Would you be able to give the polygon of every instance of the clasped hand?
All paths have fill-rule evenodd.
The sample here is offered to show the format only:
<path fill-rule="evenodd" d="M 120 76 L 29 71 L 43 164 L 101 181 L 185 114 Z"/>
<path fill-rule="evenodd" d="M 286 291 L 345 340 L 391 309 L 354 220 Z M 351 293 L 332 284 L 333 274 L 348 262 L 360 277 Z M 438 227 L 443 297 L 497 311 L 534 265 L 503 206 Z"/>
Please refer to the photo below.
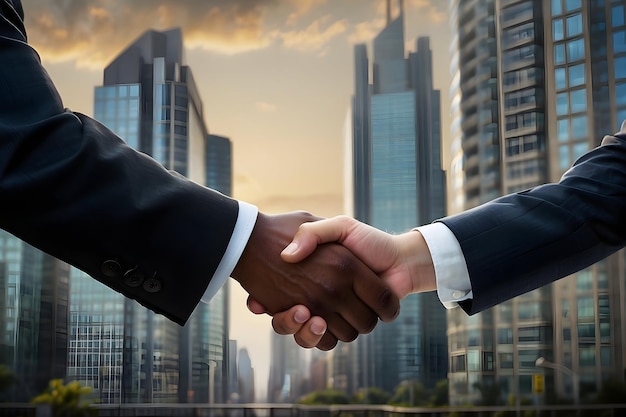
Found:
<path fill-rule="evenodd" d="M 419 232 L 413 231 L 399 235 L 391 235 L 346 216 L 322 220 L 304 212 L 275 216 L 259 216 L 260 230 L 268 229 L 261 239 L 272 242 L 258 253 L 255 244 L 246 249 L 242 258 L 244 263 L 259 264 L 264 259 L 267 269 L 274 278 L 265 280 L 253 270 L 241 274 L 251 278 L 244 283 L 234 275 L 249 293 L 248 307 L 255 314 L 267 313 L 273 316 L 272 324 L 278 334 L 293 334 L 296 341 L 302 347 L 317 347 L 323 350 L 333 349 L 338 340 L 352 341 L 361 333 L 367 333 L 374 329 L 378 317 L 383 321 L 393 320 L 399 312 L 399 300 L 410 293 L 436 289 L 434 269 L 426 243 Z M 266 281 L 270 281 L 281 288 L 275 294 Z M 249 261 L 248 256 L 256 258 Z"/>
<path fill-rule="evenodd" d="M 399 300 L 388 284 L 383 280 L 344 246 L 336 243 L 321 244 L 314 252 L 298 258 L 296 262 L 281 258 L 281 252 L 289 244 L 301 225 L 316 221 L 321 219 L 304 212 L 296 212 L 286 214 L 274 215 L 259 214 L 255 227 L 244 251 L 232 275 L 251 296 L 249 304 L 252 311 L 258 311 L 260 305 L 263 312 L 274 315 L 299 305 L 306 306 L 305 311 L 322 320 L 327 330 L 317 335 L 315 345 L 324 350 L 332 349 L 338 341 L 353 341 L 359 334 L 371 332 L 379 320 L 392 321 L 399 313 Z"/>

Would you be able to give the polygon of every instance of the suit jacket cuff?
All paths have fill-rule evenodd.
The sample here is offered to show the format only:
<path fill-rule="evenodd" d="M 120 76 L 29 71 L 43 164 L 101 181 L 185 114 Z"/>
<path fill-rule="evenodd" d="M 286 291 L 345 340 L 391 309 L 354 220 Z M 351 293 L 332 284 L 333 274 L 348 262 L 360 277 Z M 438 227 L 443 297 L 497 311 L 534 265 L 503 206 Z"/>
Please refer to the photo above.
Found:
<path fill-rule="evenodd" d="M 234 269 L 246 246 L 255 224 L 258 212 L 257 207 L 239 200 L 239 206 L 238 217 L 230 240 L 225 253 L 208 285 L 207 289 L 201 299 L 202 302 L 208 303 L 212 298 L 217 293 L 227 280 Z"/>
<path fill-rule="evenodd" d="M 472 289 L 468 271 L 465 259 L 459 243 L 454 235 L 446 225 L 439 222 L 419 227 L 415 229 L 421 233 L 427 244 L 432 258 L 435 271 L 438 297 L 444 306 L 449 309 L 454 308 L 458 306 L 458 302 L 472 298 Z"/>

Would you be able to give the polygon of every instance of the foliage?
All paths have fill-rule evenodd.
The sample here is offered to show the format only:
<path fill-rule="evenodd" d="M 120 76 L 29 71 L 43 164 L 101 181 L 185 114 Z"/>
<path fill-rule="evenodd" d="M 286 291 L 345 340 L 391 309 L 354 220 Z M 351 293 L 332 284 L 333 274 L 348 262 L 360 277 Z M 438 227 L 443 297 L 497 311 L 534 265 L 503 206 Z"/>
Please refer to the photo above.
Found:
<path fill-rule="evenodd" d="M 489 406 L 496 405 L 500 405 L 501 403 L 500 399 L 501 395 L 501 389 L 499 384 L 493 383 L 490 384 L 477 382 L 472 386 L 481 392 L 481 400 L 479 405 Z"/>
<path fill-rule="evenodd" d="M 54 379 L 50 381 L 48 388 L 42 393 L 31 400 L 32 403 L 41 404 L 50 404 L 52 408 L 52 415 L 55 417 L 88 417 L 97 415 L 97 410 L 89 407 L 89 401 L 85 400 L 84 396 L 91 393 L 91 388 L 87 387 L 82 387 L 79 382 L 75 381 L 64 385 L 62 379 Z"/>
<path fill-rule="evenodd" d="M 394 394 L 388 403 L 391 405 L 403 407 L 415 407 L 428 406 L 429 404 L 430 393 L 421 383 L 414 381 L 404 381 L 398 385 Z"/>
<path fill-rule="evenodd" d="M 315 391 L 304 396 L 299 399 L 296 403 L 307 405 L 322 405 L 345 404 L 349 404 L 349 397 L 345 392 L 337 390 L 327 389 L 329 390 L 325 390 Z"/>
<path fill-rule="evenodd" d="M 449 404 L 449 384 L 447 379 L 443 379 L 438 381 L 436 385 L 433 393 L 430 398 L 430 405 L 435 407 L 446 406 Z"/>
<path fill-rule="evenodd" d="M 367 404 L 382 405 L 387 404 L 391 397 L 389 393 L 377 387 L 370 387 L 364 390 L 361 390 L 353 397 L 352 402 L 356 404 Z"/>
<path fill-rule="evenodd" d="M 17 380 L 15 375 L 10 369 L 3 365 L 0 365 L 0 392 L 7 391 Z"/>

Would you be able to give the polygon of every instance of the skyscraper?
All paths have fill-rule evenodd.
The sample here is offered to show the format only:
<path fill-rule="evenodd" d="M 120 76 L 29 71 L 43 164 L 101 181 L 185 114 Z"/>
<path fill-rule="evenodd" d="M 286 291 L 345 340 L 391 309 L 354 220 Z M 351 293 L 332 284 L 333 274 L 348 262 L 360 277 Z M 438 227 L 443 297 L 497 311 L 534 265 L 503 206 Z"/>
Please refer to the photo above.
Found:
<path fill-rule="evenodd" d="M 55 378 L 64 378 L 66 374 L 68 329 L 69 266 L 62 262 L 32 247 L 5 231 L 0 231 L 0 363 L 12 371 L 17 377 L 17 381 L 8 392 L 4 393 L 2 399 L 10 401 L 28 401 L 47 387 L 49 380 Z"/>
<path fill-rule="evenodd" d="M 368 80 L 369 62 L 366 45 L 355 45 L 355 93 L 353 99 L 352 145 L 353 155 L 354 213 L 359 220 L 392 233 L 402 233 L 445 214 L 445 176 L 441 168 L 439 91 L 432 89 L 432 58 L 428 38 L 417 39 L 416 51 L 405 57 L 403 1 L 399 1 L 399 14 L 393 19 L 391 3 L 387 1 L 387 25 L 373 41 L 373 81 Z M 434 386 L 437 380 L 445 378 L 446 358 L 445 312 L 435 294 L 415 294 L 403 300 L 401 316 L 393 323 L 380 326 L 370 335 L 359 339 L 355 347 L 356 352 L 348 356 L 354 361 L 349 367 L 335 363 L 335 373 L 344 369 L 352 375 L 334 376 L 339 381 L 343 381 L 350 391 L 373 385 L 391 391 L 403 380 L 421 381 L 425 386 Z M 344 356 L 338 355 L 336 361 Z"/>
<path fill-rule="evenodd" d="M 268 396 L 267 401 L 270 403 L 286 403 L 294 402 L 307 392 L 305 384 L 306 380 L 305 372 L 308 368 L 305 361 L 304 350 L 294 343 L 292 337 L 272 333 L 271 338 L 270 348 L 271 353 L 270 372 L 268 384 Z"/>
<path fill-rule="evenodd" d="M 451 189 L 459 194 L 450 206 L 453 211 L 467 209 L 505 193 L 515 192 L 549 181 L 557 181 L 574 160 L 599 142 L 603 134 L 615 131 L 625 115 L 616 93 L 624 89 L 626 75 L 619 63 L 626 60 L 626 47 L 623 2 L 567 0 L 537 1 L 456 0 L 450 2 L 450 14 L 453 18 L 452 139 Z M 536 358 L 543 357 L 566 367 L 580 378 L 580 390 L 574 389 L 572 379 L 560 372 L 545 371 L 548 401 L 557 397 L 574 399 L 575 393 L 596 392 L 607 377 L 623 378 L 624 360 L 623 338 L 624 272 L 623 259 L 617 255 L 556 283 L 521 296 L 472 317 L 454 309 L 448 315 L 450 399 L 454 405 L 481 401 L 480 389 L 498 387 L 502 401 L 510 394 L 520 397 L 531 395 L 533 375 L 545 372 L 535 366 Z"/>
<path fill-rule="evenodd" d="M 210 400 L 225 401 L 228 392 L 223 381 L 228 381 L 228 286 L 224 287 L 208 304 L 200 303 L 186 325 L 181 327 L 94 281 L 83 277 L 83 272 L 74 270 L 72 274 L 71 333 L 68 375 L 92 387 L 103 403 L 133 402 L 206 402 Z M 165 32 L 147 31 L 111 62 L 104 71 L 104 85 L 95 89 L 95 117 L 114 131 L 133 148 L 151 155 L 165 166 L 202 184 L 208 179 L 206 161 L 219 159 L 214 152 L 207 154 L 207 129 L 204 121 L 202 104 L 190 68 L 184 64 L 182 35 L 179 28 Z M 142 279 L 132 275 L 125 278 L 125 285 L 142 286 Z M 230 169 L 230 150 L 228 151 L 226 168 Z"/>

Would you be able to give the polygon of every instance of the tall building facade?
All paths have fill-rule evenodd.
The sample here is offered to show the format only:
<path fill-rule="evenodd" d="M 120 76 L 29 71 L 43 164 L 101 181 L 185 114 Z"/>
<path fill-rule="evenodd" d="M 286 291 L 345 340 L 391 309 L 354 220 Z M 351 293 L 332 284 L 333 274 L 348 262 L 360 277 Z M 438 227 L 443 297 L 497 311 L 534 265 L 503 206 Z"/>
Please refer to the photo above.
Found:
<path fill-rule="evenodd" d="M 0 401 L 29 401 L 47 387 L 49 380 L 57 378 L 66 378 L 68 332 L 69 266 L 62 262 L 36 249 L 5 231 L 0 231 L 0 363 L 14 373 L 17 380 L 10 389 L 1 396 Z"/>
<path fill-rule="evenodd" d="M 403 233 L 418 225 L 427 223 L 445 214 L 445 175 L 441 168 L 440 100 L 439 91 L 432 89 L 432 55 L 427 38 L 419 38 L 416 43 L 416 52 L 405 54 L 403 1 L 399 1 L 399 14 L 392 19 L 392 3 L 387 1 L 387 25 L 373 41 L 372 81 L 369 77 L 369 60 L 366 45 L 355 45 L 355 90 L 352 109 L 352 129 L 354 214 L 359 220 L 392 233 Z M 360 338 L 347 355 L 336 353 L 333 366 L 335 383 L 352 392 L 365 387 L 377 386 L 391 392 L 403 381 L 419 381 L 430 387 L 446 376 L 446 357 L 445 312 L 434 293 L 413 295 L 402 301 L 402 313 L 394 323 L 379 326 L 371 335 Z"/>
<path fill-rule="evenodd" d="M 578 157 L 599 143 L 603 135 L 616 130 L 624 117 L 623 100 L 616 92 L 624 90 L 625 34 L 623 1 L 535 0 L 451 0 L 450 7 L 453 36 L 451 103 L 452 111 L 450 189 L 455 193 L 449 206 L 452 212 L 470 208 L 503 194 L 520 191 L 539 184 L 557 181 Z M 457 309 L 448 313 L 450 399 L 453 405 L 482 401 L 481 390 L 498 387 L 502 401 L 509 395 L 518 397 L 531 396 L 533 375 L 546 374 L 546 401 L 596 392 L 608 377 L 624 379 L 624 282 L 623 255 L 616 255 L 572 276 L 509 301 L 470 318 Z M 580 386 L 574 389 L 572 378 L 565 374 L 537 368 L 534 363 L 539 356 L 566 367 L 579 377 Z"/>
<path fill-rule="evenodd" d="M 292 337 L 272 333 L 270 343 L 271 351 L 270 372 L 268 384 L 267 398 L 267 402 L 272 403 L 295 403 L 297 399 L 308 392 L 307 375 L 308 365 L 305 359 L 304 350 L 294 343 Z"/>
<path fill-rule="evenodd" d="M 228 393 L 228 292 L 227 284 L 208 304 L 200 303 L 186 325 L 182 327 L 126 298 L 93 280 L 86 278 L 82 272 L 73 269 L 70 314 L 71 331 L 68 376 L 92 387 L 102 403 L 141 402 L 224 402 Z M 183 63 L 183 44 L 180 29 L 164 32 L 149 31 L 143 34 L 105 68 L 103 85 L 95 90 L 95 117 L 115 132 L 130 146 L 153 157 L 165 166 L 203 185 L 210 177 L 216 184 L 222 179 L 208 174 L 207 161 L 219 160 L 215 150 L 208 152 L 206 127 L 203 117 L 202 103 L 190 68 Z M 135 280 L 129 279 L 126 285 L 143 285 Z M 228 153 L 226 166 L 230 169 L 230 151 Z M 228 171 L 226 184 L 230 184 Z"/>

